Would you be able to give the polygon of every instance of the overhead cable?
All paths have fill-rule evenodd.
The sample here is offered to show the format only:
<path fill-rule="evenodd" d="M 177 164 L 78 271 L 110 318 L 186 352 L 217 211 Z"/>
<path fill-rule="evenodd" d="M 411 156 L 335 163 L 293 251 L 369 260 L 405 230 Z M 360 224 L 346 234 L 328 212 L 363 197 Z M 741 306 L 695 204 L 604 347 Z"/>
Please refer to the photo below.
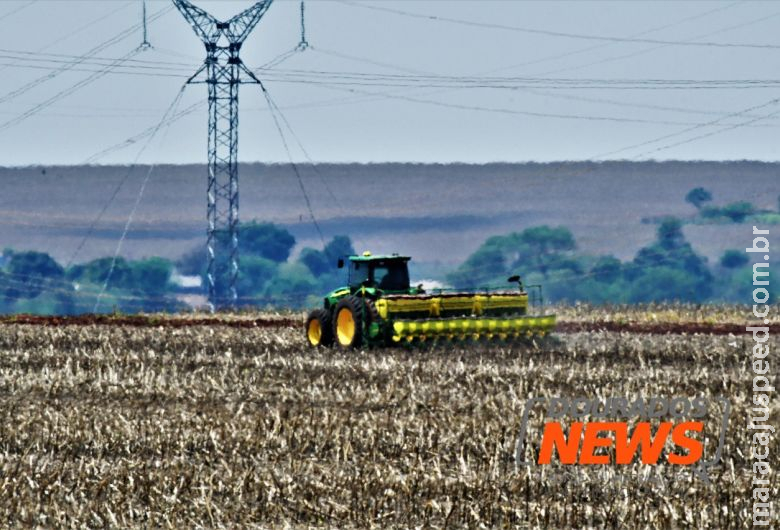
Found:
<path fill-rule="evenodd" d="M 682 46 L 701 47 L 761 49 L 773 50 L 780 49 L 780 45 L 761 43 L 736 43 L 703 41 L 695 42 L 640 38 L 623 37 L 566 32 L 494 23 L 479 22 L 443 16 L 421 14 L 388 7 L 355 2 L 344 0 L 336 0 L 340 3 L 354 7 L 379 11 L 414 18 L 489 29 L 493 29 L 563 38 L 628 43 L 660 44 Z"/>
<path fill-rule="evenodd" d="M 134 203 L 126 222 L 113 254 L 111 263 L 104 282 L 98 295 L 92 312 L 97 312 L 102 298 L 107 289 L 123 244 L 134 219 L 135 214 L 142 199 L 145 190 L 156 164 L 151 164 L 148 169 L 145 177 L 140 187 Z M 159 123 L 155 132 L 151 135 L 138 156 L 142 153 L 155 137 L 157 132 L 162 128 L 169 115 L 174 113 L 176 108 L 180 102 L 187 85 L 184 84 Z"/>

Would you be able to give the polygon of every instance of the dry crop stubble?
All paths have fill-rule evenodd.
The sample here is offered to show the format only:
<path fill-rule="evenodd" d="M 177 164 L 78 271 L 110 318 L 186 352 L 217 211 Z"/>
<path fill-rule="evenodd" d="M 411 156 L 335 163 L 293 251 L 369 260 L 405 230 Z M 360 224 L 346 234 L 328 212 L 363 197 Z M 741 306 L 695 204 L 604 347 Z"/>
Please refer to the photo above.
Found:
<path fill-rule="evenodd" d="M 219 527 L 258 526 L 410 527 L 416 525 L 446 526 L 571 527 L 612 525 L 638 527 L 744 527 L 750 507 L 749 440 L 746 426 L 749 366 L 746 339 L 727 336 L 654 335 L 604 332 L 566 334 L 538 349 L 459 345 L 415 350 L 393 349 L 358 352 L 306 349 L 300 328 L 248 329 L 217 326 L 176 327 L 46 326 L 0 325 L 0 500 L 2 525 L 59 527 L 196 526 Z M 687 479 L 668 482 L 664 490 L 656 483 L 638 480 L 649 473 L 646 466 L 594 466 L 560 484 L 550 480 L 551 469 L 515 470 L 515 439 L 525 400 L 530 396 L 623 395 L 729 395 L 733 408 L 722 465 L 712 472 L 711 485 Z M 611 489 L 621 475 L 633 478 Z M 769 453 L 776 456 L 780 447 L 774 441 Z M 666 465 L 660 475 L 672 476 Z"/>

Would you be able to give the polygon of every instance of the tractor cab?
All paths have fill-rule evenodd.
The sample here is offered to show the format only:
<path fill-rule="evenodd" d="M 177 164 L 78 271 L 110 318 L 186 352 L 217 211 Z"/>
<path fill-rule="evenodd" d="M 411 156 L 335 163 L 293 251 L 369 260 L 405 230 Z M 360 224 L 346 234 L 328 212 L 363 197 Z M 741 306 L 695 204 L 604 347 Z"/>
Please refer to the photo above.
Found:
<path fill-rule="evenodd" d="M 373 255 L 368 251 L 359 256 L 349 256 L 346 263 L 342 258 L 338 263 L 339 269 L 348 266 L 348 286 L 351 292 L 365 288 L 373 291 L 377 289 L 384 292 L 406 293 L 410 292 L 410 282 L 408 268 L 410 257 L 395 255 Z"/>

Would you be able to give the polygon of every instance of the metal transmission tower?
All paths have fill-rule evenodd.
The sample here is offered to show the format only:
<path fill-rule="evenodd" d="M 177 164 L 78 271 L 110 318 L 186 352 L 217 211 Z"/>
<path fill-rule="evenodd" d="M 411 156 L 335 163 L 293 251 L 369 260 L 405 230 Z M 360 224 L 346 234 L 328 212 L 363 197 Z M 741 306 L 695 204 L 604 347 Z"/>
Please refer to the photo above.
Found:
<path fill-rule="evenodd" d="M 187 83 L 206 83 L 208 87 L 209 117 L 208 127 L 207 246 L 207 276 L 209 303 L 212 311 L 217 308 L 236 304 L 238 296 L 236 286 L 239 268 L 238 244 L 239 198 L 237 149 L 238 145 L 238 86 L 243 82 L 258 83 L 257 77 L 242 64 L 239 53 L 243 42 L 270 6 L 273 0 L 263 0 L 225 22 L 219 21 L 187 0 L 173 0 L 174 4 L 204 43 L 207 55 L 204 63 Z M 205 79 L 197 80 L 204 72 Z M 246 76 L 246 80 L 242 81 L 242 71 Z"/>

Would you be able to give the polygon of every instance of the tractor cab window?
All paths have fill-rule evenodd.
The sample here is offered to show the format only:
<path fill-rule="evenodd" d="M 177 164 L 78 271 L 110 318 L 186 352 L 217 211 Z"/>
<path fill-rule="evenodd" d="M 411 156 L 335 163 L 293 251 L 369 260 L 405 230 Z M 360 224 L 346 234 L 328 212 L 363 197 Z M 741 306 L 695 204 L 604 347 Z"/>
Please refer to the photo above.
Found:
<path fill-rule="evenodd" d="M 364 262 L 352 261 L 352 267 L 350 271 L 350 276 L 349 283 L 351 286 L 358 287 L 362 285 L 365 281 L 369 279 L 369 264 Z"/>
<path fill-rule="evenodd" d="M 405 262 L 398 261 L 394 262 L 380 263 L 374 267 L 373 274 L 373 284 L 380 289 L 390 291 L 401 291 L 409 289 L 409 281 L 408 270 Z"/>

